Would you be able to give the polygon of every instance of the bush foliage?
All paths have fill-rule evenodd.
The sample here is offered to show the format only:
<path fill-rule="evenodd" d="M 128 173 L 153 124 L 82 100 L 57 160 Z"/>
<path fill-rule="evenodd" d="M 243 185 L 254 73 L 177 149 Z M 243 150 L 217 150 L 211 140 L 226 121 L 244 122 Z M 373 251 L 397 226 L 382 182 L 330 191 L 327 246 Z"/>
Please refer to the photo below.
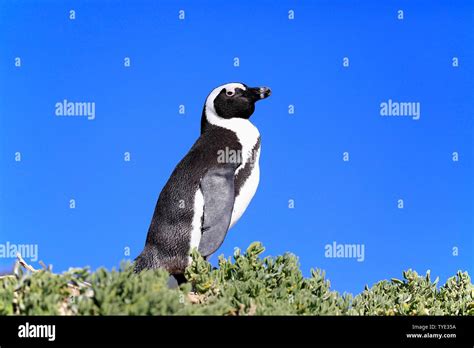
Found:
<path fill-rule="evenodd" d="M 168 288 L 168 274 L 162 270 L 151 270 L 134 275 L 132 265 L 124 263 L 119 270 L 108 271 L 100 269 L 92 273 L 87 269 L 72 269 L 62 274 L 55 274 L 47 269 L 34 272 L 17 271 L 15 276 L 5 276 L 0 279 L 0 315 L 474 315 L 474 287 L 467 273 L 458 272 L 442 286 L 437 286 L 438 279 L 431 281 L 429 271 L 424 277 L 411 270 L 403 272 L 403 279 L 383 280 L 356 296 L 331 291 L 329 282 L 321 270 L 312 270 L 310 278 L 304 278 L 300 270 L 297 258 L 291 254 L 261 258 L 264 247 L 259 243 L 254 243 L 243 253 L 237 248 L 232 258 L 219 257 L 218 267 L 214 269 L 194 250 L 193 261 L 186 271 L 188 282 L 175 289 Z"/>

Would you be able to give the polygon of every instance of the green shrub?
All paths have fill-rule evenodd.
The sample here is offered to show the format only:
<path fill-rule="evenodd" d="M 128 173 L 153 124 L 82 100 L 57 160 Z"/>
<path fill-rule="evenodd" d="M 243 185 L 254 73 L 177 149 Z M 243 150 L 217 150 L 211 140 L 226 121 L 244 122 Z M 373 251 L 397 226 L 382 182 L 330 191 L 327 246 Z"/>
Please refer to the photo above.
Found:
<path fill-rule="evenodd" d="M 132 265 L 124 262 L 118 270 L 107 271 L 100 269 L 92 273 L 85 269 L 72 269 L 62 274 L 55 274 L 46 269 L 34 272 L 17 271 L 16 276 L 8 276 L 0 278 L 0 315 L 45 315 L 49 314 L 70 315 L 474 315 L 474 287 L 467 273 L 459 272 L 441 287 L 437 286 L 438 279 L 432 282 L 429 272 L 423 277 L 411 270 L 403 272 L 403 280 L 394 279 L 381 281 L 356 296 L 331 291 L 329 282 L 321 270 L 312 270 L 310 278 L 304 278 L 300 270 L 297 257 L 289 253 L 275 257 L 259 257 L 265 248 L 259 243 L 252 243 L 244 254 L 237 248 L 232 259 L 220 256 L 217 268 L 213 269 L 195 250 L 192 254 L 193 261 L 186 271 L 188 282 L 177 289 L 168 289 L 168 274 L 161 270 L 151 270 L 134 275 Z"/>

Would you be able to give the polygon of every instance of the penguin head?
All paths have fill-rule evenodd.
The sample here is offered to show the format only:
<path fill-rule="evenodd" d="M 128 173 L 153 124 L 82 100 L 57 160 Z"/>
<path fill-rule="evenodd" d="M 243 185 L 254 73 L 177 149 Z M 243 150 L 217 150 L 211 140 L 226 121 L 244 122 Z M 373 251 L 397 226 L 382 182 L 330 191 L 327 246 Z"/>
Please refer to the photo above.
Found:
<path fill-rule="evenodd" d="M 228 83 L 215 88 L 209 95 L 206 100 L 205 108 L 207 113 L 211 113 L 221 118 L 226 119 L 238 118 L 243 119 L 249 119 L 255 110 L 255 103 L 270 96 L 271 90 L 267 87 L 249 87 L 242 83 Z"/>

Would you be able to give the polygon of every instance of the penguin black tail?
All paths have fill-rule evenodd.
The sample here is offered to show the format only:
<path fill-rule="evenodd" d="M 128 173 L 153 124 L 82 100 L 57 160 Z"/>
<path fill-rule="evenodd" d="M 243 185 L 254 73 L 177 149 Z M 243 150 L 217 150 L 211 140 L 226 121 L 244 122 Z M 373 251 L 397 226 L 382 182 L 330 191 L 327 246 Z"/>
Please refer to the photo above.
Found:
<path fill-rule="evenodd" d="M 183 273 L 175 273 L 171 271 L 166 267 L 159 262 L 156 252 L 152 249 L 146 246 L 140 255 L 135 259 L 134 268 L 134 273 L 139 273 L 144 270 L 161 268 L 166 269 L 170 272 L 170 276 L 168 280 L 168 287 L 172 289 L 178 287 L 182 284 L 187 282 L 187 281 Z"/>
<path fill-rule="evenodd" d="M 144 249 L 142 252 L 134 261 L 134 271 L 135 273 L 139 273 L 144 270 L 160 268 L 160 263 L 159 265 L 158 259 L 155 253 L 147 246 L 146 245 Z"/>

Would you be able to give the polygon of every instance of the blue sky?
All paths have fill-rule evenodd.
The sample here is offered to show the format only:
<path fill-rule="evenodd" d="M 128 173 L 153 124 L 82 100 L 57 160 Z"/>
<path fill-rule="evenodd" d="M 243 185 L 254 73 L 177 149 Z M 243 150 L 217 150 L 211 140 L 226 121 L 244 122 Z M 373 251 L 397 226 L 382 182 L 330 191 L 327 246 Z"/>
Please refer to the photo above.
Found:
<path fill-rule="evenodd" d="M 287 1 L 248 2 L 188 1 L 42 1 L 0 2 L 0 244 L 38 244 L 39 258 L 59 271 L 81 266 L 116 267 L 129 247 L 133 259 L 142 249 L 156 200 L 170 173 L 198 137 L 202 107 L 207 94 L 217 85 L 234 81 L 272 88 L 272 97 L 259 103 L 252 119 L 262 135 L 261 180 L 256 196 L 217 254 L 231 255 L 235 247 L 245 248 L 256 239 L 266 245 L 266 255 L 277 255 L 289 251 L 299 256 L 304 275 L 312 268 L 324 268 L 335 290 L 355 293 L 381 279 L 400 277 L 403 270 L 412 268 L 423 274 L 427 270 L 444 281 L 459 269 L 474 272 L 473 108 L 474 2 L 408 1 Z M 95 119 L 55 116 L 55 104 L 64 100 L 96 103 Z M 420 119 L 380 116 L 380 104 L 389 100 L 420 103 Z M 325 245 L 334 243 L 364 245 L 364 262 L 351 258 L 325 258 Z M 0 258 L 0 267 L 7 268 L 14 262 L 12 258 Z M 185 20 L 178 20 L 179 10 L 185 10 Z M 124 67 L 124 57 L 130 57 L 131 67 Z M 124 152 L 131 153 L 131 162 L 124 161 Z M 459 153 L 459 162 L 452 161 L 452 152 Z M 69 209 L 70 198 L 76 201 L 76 209 Z M 178 114 L 180 104 L 185 105 L 185 115 Z M 349 67 L 343 67 L 343 57 L 349 57 Z M 288 105 L 294 105 L 295 114 L 288 114 Z M 240 58 L 240 67 L 234 67 L 234 57 Z M 295 19 L 288 19 L 288 11 L 294 10 Z M 349 161 L 343 161 L 343 152 L 349 152 Z M 16 152 L 21 152 L 21 162 L 15 161 Z M 453 56 L 458 58 L 459 66 L 453 67 Z M 21 66 L 15 66 L 15 58 L 21 58 Z M 403 10 L 403 20 L 398 19 L 398 10 Z M 77 18 L 68 19 L 72 9 Z M 403 198 L 403 210 L 396 205 Z"/>

